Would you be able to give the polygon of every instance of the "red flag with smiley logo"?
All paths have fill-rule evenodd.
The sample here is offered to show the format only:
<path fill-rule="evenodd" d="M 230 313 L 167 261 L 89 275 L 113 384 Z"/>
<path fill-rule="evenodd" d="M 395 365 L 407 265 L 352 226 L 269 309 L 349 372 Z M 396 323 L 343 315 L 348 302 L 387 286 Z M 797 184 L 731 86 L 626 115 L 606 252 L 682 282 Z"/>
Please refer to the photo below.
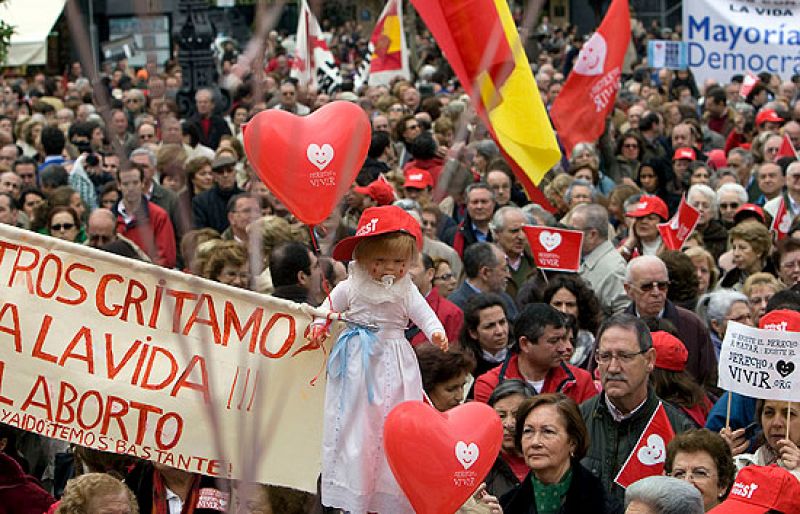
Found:
<path fill-rule="evenodd" d="M 699 221 L 700 213 L 697 209 L 688 204 L 684 195 L 677 211 L 670 221 L 658 225 L 658 229 L 664 244 L 669 250 L 679 250 L 687 239 L 694 231 Z"/>
<path fill-rule="evenodd" d="M 616 95 L 620 87 L 623 60 L 631 38 L 630 18 L 628 0 L 613 0 L 599 28 L 583 46 L 563 88 L 550 110 L 551 119 L 568 154 L 577 143 L 596 141 L 604 131 L 606 119 L 614 107 Z"/>
<path fill-rule="evenodd" d="M 625 488 L 636 481 L 649 476 L 662 475 L 666 458 L 666 447 L 675 434 L 662 403 L 660 402 L 630 455 L 614 480 L 617 484 Z"/>
<path fill-rule="evenodd" d="M 534 226 L 524 225 L 523 229 L 528 240 L 533 258 L 537 267 L 549 270 L 575 272 L 579 270 L 584 233 L 581 231 L 561 229 L 543 226 Z"/>

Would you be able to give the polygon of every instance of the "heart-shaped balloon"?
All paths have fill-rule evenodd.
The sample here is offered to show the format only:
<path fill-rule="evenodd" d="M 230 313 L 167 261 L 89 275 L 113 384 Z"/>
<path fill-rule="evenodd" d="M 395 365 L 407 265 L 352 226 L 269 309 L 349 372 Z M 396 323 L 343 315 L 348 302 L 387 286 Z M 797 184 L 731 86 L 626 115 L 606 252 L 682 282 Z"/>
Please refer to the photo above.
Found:
<path fill-rule="evenodd" d="M 302 222 L 309 225 L 316 225 L 326 219 L 353 182 L 362 166 L 369 148 L 371 137 L 371 127 L 366 114 L 361 108 L 351 102 L 338 101 L 327 104 L 310 115 L 302 117 L 277 109 L 261 111 L 247 123 L 243 138 L 246 153 L 251 164 L 268 189 Z"/>
<path fill-rule="evenodd" d="M 476 490 L 491 469 L 501 448 L 503 431 L 501 420 L 492 408 L 483 403 L 473 402 L 462 405 L 442 413 L 424 402 L 410 401 L 399 404 L 388 414 L 384 427 L 384 447 L 388 463 L 396 479 L 417 513 L 422 514 L 436 514 L 456 512 Z M 422 457 L 426 465 L 420 465 Z"/>

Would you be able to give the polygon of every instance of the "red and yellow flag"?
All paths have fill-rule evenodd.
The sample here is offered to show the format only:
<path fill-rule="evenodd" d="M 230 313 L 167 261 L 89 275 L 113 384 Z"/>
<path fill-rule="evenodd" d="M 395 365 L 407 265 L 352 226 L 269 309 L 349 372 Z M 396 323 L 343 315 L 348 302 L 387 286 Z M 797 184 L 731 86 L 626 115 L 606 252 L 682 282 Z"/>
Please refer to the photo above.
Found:
<path fill-rule="evenodd" d="M 410 78 L 408 59 L 408 52 L 403 29 L 402 4 L 401 0 L 389 0 L 377 22 L 370 40 L 370 46 L 371 56 L 370 60 L 369 85 L 388 84 L 393 79 L 399 76 L 406 79 Z"/>
<path fill-rule="evenodd" d="M 549 205 L 536 186 L 547 172 L 562 157 L 506 0 L 411 0 L 433 35 L 465 90 L 474 100 L 474 106 L 534 202 Z"/>

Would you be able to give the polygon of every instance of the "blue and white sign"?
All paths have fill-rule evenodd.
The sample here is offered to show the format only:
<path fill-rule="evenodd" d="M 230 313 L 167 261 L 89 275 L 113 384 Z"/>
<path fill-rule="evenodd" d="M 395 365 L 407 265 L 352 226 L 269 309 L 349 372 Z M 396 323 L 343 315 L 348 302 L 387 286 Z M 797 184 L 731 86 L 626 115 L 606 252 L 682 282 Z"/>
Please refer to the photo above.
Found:
<path fill-rule="evenodd" d="M 781 76 L 785 80 L 800 72 L 800 1 L 790 0 L 692 0 L 683 2 L 683 38 L 687 45 L 688 63 L 699 85 L 709 78 L 725 83 L 729 82 L 732 75 L 738 74 L 767 72 Z"/>
<path fill-rule="evenodd" d="M 680 41 L 662 40 L 650 40 L 648 43 L 648 63 L 651 68 L 666 68 L 676 70 L 687 69 L 687 47 L 686 43 Z"/>

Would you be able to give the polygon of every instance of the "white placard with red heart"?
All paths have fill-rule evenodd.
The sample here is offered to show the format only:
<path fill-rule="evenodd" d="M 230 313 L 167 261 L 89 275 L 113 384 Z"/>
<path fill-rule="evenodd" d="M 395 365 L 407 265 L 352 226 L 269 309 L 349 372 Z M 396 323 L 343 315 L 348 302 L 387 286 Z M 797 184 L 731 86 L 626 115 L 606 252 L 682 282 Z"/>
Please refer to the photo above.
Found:
<path fill-rule="evenodd" d="M 580 231 L 538 226 L 531 226 L 525 225 L 523 229 L 529 242 L 533 259 L 538 267 L 542 269 L 561 271 L 578 272 L 580 265 L 582 243 L 584 232 Z"/>

